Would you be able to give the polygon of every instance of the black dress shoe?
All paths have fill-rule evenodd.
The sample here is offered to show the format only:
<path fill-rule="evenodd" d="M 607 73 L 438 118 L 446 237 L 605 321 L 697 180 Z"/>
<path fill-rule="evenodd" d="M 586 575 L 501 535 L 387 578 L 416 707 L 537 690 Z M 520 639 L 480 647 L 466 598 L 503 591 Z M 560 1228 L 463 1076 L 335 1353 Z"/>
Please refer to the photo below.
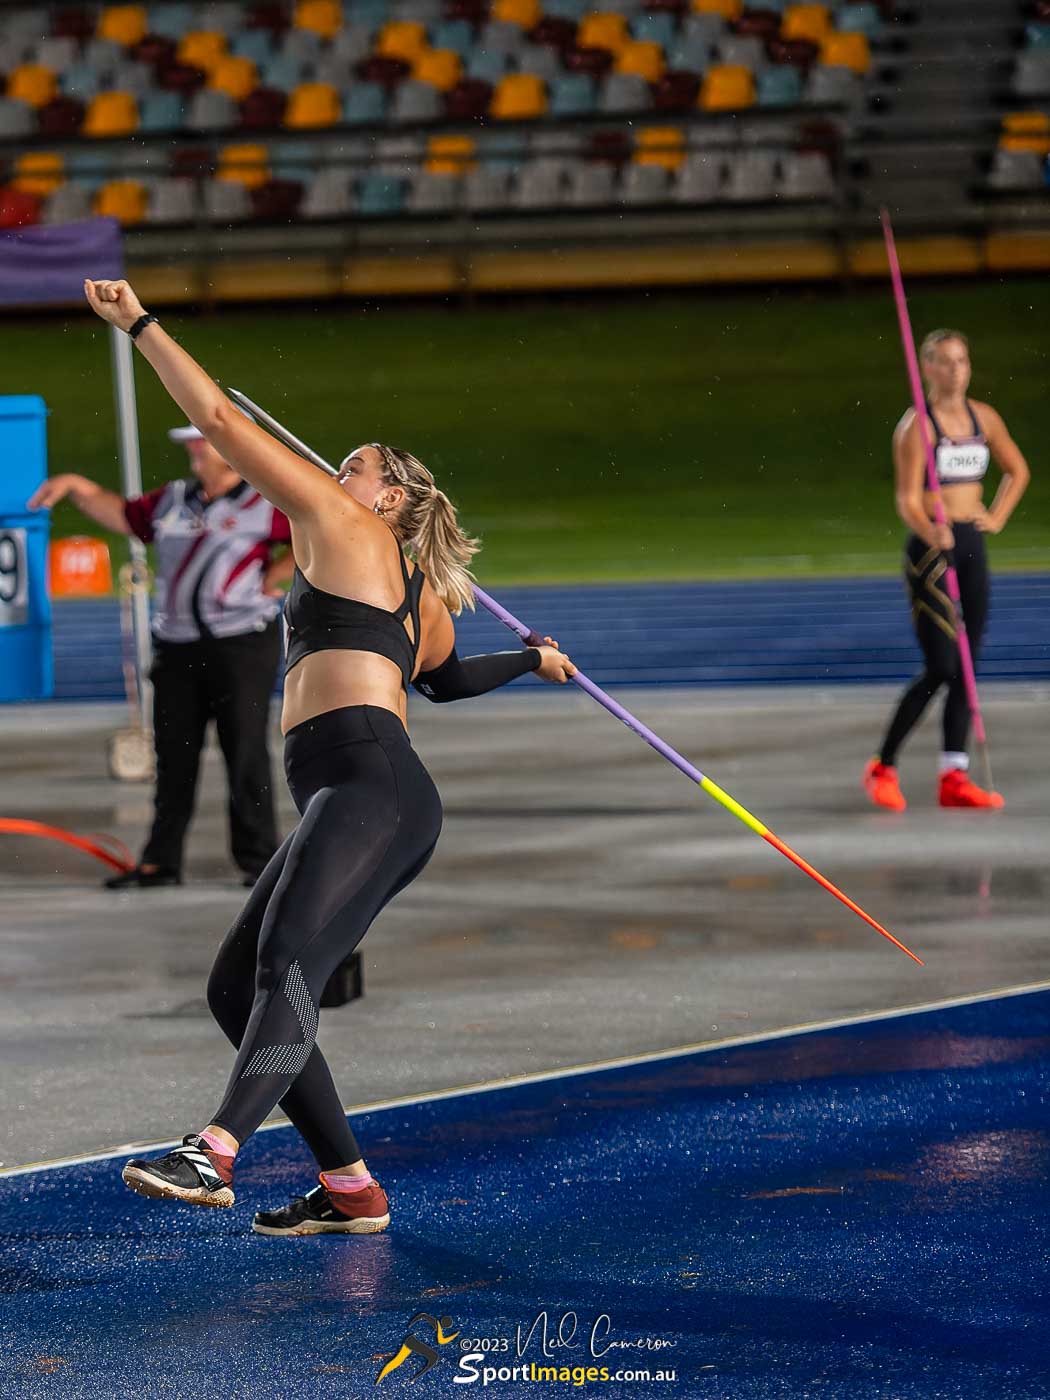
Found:
<path fill-rule="evenodd" d="M 152 872 L 147 872 L 135 866 L 130 870 L 106 879 L 103 884 L 107 889 L 120 890 L 131 888 L 147 888 L 183 885 L 181 873 L 172 869 L 162 868 Z"/>

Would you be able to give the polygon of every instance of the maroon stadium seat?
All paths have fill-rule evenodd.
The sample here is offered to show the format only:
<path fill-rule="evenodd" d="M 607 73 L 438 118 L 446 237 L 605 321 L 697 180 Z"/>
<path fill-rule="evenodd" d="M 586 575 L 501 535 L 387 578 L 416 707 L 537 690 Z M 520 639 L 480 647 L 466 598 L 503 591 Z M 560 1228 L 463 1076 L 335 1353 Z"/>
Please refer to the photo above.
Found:
<path fill-rule="evenodd" d="M 751 35 L 756 36 L 764 40 L 768 40 L 777 36 L 780 28 L 781 18 L 777 12 L 757 10 L 747 10 L 732 27 L 737 34 L 746 36 Z"/>
<path fill-rule="evenodd" d="M 95 16 L 85 8 L 80 6 L 67 6 L 59 9 L 53 14 L 51 32 L 53 37 L 67 37 L 82 40 L 90 37 L 95 33 L 96 21 Z"/>
<path fill-rule="evenodd" d="M 158 70 L 156 81 L 161 89 L 189 95 L 200 89 L 207 77 L 203 71 L 192 66 L 180 63 L 171 63 Z"/>
<path fill-rule="evenodd" d="M 147 34 L 130 49 L 131 57 L 156 69 L 170 66 L 175 61 L 176 47 L 175 41 L 167 36 Z"/>
<path fill-rule="evenodd" d="M 258 88 L 240 102 L 240 128 L 247 130 L 268 130 L 280 127 L 287 102 L 287 94 L 273 88 Z"/>
<path fill-rule="evenodd" d="M 210 176 L 216 167 L 213 154 L 209 148 L 202 146 L 177 147 L 171 154 L 170 171 L 172 177 L 184 177 L 197 178 Z"/>
<path fill-rule="evenodd" d="M 669 71 L 658 81 L 653 90 L 653 105 L 655 110 L 666 111 L 691 109 L 695 105 L 700 85 L 700 75 L 681 71 Z"/>
<path fill-rule="evenodd" d="M 251 190 L 253 217 L 257 220 L 270 223 L 294 221 L 303 193 L 303 187 L 298 181 L 274 179 Z"/>
<path fill-rule="evenodd" d="M 464 19 L 473 23 L 479 23 L 488 17 L 489 6 L 486 0 L 447 0 L 445 8 L 445 19 Z"/>
<path fill-rule="evenodd" d="M 563 61 L 567 71 L 584 74 L 594 78 L 602 77 L 612 66 L 614 55 L 608 50 L 590 47 L 579 48 L 573 47 L 565 52 Z"/>
<path fill-rule="evenodd" d="M 387 88 L 393 88 L 411 72 L 411 65 L 402 59 L 374 54 L 357 64 L 356 75 L 363 80 L 377 83 Z"/>
<path fill-rule="evenodd" d="M 39 134 L 55 139 L 66 139 L 78 135 L 85 115 L 85 106 L 79 101 L 71 97 L 58 96 L 38 110 Z"/>
<path fill-rule="evenodd" d="M 783 40 L 779 38 L 773 38 L 767 44 L 767 51 L 770 61 L 775 64 L 789 64 L 804 69 L 810 67 L 819 54 L 819 47 L 809 40 Z"/>
<path fill-rule="evenodd" d="M 493 91 L 492 85 L 481 80 L 467 79 L 457 84 L 446 96 L 445 101 L 446 114 L 450 119 L 467 121 L 480 120 L 487 114 Z"/>
<path fill-rule="evenodd" d="M 572 20 L 557 16 L 544 16 L 529 33 L 529 37 L 532 42 L 540 45 L 564 50 L 573 46 L 577 30 L 577 26 Z"/>
<path fill-rule="evenodd" d="M 583 153 L 587 160 L 608 162 L 620 166 L 630 158 L 632 151 L 632 142 L 629 133 L 622 129 L 604 129 L 588 133 Z"/>
<path fill-rule="evenodd" d="M 244 28 L 269 30 L 274 34 L 282 33 L 288 27 L 289 18 L 284 5 L 277 3 L 267 3 L 254 4 L 246 13 Z"/>

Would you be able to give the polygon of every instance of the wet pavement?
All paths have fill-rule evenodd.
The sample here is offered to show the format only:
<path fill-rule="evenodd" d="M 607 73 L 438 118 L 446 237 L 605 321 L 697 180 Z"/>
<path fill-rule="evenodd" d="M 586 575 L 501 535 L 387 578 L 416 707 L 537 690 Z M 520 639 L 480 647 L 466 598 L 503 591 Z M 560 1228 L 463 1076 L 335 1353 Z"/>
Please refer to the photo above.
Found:
<path fill-rule="evenodd" d="M 1050 980 L 1047 904 L 1050 840 L 1045 773 L 1050 691 L 1018 683 L 984 690 L 997 777 L 1009 806 L 1000 814 L 941 811 L 933 798 L 938 729 L 932 715 L 906 751 L 901 772 L 912 807 L 901 816 L 867 808 L 857 779 L 884 721 L 893 690 L 853 687 L 727 691 L 624 689 L 618 697 L 927 960 L 919 969 L 716 805 L 623 727 L 576 690 L 531 690 L 436 708 L 412 697 L 413 742 L 435 776 L 447 814 L 439 849 L 422 877 L 386 910 L 363 943 L 366 996 L 322 1015 L 320 1038 L 347 1105 L 360 1104 Z M 225 1082 L 231 1051 L 203 1006 L 203 986 L 214 950 L 245 896 L 227 857 L 221 763 L 210 749 L 183 888 L 116 895 L 100 889 L 104 867 L 74 850 L 41 840 L 0 836 L 4 915 L 0 952 L 0 1156 L 4 1166 L 176 1136 L 207 1119 Z M 5 815 L 116 834 L 136 849 L 150 815 L 149 790 L 106 777 L 106 738 L 125 718 L 115 706 L 8 707 L 0 718 Z M 286 830 L 295 813 L 279 778 L 280 814 Z"/>

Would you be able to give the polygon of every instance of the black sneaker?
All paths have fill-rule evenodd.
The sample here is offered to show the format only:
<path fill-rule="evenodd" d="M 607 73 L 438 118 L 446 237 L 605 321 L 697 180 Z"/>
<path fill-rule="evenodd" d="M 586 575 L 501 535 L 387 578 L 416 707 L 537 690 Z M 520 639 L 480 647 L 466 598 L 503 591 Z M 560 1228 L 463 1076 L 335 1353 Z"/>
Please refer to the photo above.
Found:
<path fill-rule="evenodd" d="M 255 1232 L 265 1235 L 299 1236 L 326 1233 L 373 1233 L 389 1222 L 389 1214 L 382 1223 L 370 1220 L 366 1222 L 337 1211 L 325 1187 L 319 1184 L 304 1196 L 296 1197 L 289 1205 L 274 1211 L 256 1213 L 251 1226 Z"/>
<path fill-rule="evenodd" d="M 155 1160 L 132 1159 L 123 1167 L 122 1178 L 126 1185 L 141 1195 L 157 1199 L 175 1199 L 194 1204 L 213 1207 L 228 1207 L 234 1204 L 234 1194 L 232 1190 L 233 1156 L 224 1156 L 207 1147 L 198 1135 L 186 1135 L 182 1145 L 166 1155 Z"/>
<path fill-rule="evenodd" d="M 120 890 L 132 888 L 151 888 L 167 886 L 181 886 L 183 882 L 181 873 L 175 869 L 163 868 L 148 873 L 137 866 L 122 873 L 106 879 L 103 884 L 107 889 Z"/>

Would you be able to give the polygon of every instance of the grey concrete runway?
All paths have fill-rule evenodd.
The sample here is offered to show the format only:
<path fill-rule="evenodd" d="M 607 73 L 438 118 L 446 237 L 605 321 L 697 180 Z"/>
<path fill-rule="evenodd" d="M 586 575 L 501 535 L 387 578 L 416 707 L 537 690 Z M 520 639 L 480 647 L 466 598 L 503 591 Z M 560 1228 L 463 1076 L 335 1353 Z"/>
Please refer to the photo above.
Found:
<path fill-rule="evenodd" d="M 900 817 L 867 808 L 857 782 L 894 692 L 885 689 L 625 690 L 620 698 L 928 960 L 920 969 L 709 800 L 645 745 L 575 690 L 506 694 L 439 708 L 412 699 L 412 737 L 442 791 L 447 818 L 439 850 L 422 877 L 383 914 L 365 941 L 366 998 L 322 1015 L 321 1040 L 348 1105 L 1049 980 L 1048 691 L 1014 684 L 984 694 L 999 783 L 1009 804 L 1002 814 L 941 811 L 933 799 L 937 728 L 932 716 L 906 752 L 903 773 L 911 810 Z M 244 897 L 227 858 L 221 766 L 211 749 L 183 889 L 116 895 L 101 890 L 102 866 L 62 846 L 21 837 L 0 837 L 3 920 L 0 943 L 0 1164 L 4 1166 L 176 1135 L 202 1124 L 221 1095 L 231 1050 L 206 1013 L 202 990 L 213 951 Z M 0 753 L 5 779 L 1 814 L 119 835 L 136 849 L 150 811 L 148 789 L 117 784 L 106 777 L 105 740 L 124 718 L 116 706 L 11 707 L 0 713 Z M 285 830 L 295 819 L 282 780 L 280 810 Z"/>

